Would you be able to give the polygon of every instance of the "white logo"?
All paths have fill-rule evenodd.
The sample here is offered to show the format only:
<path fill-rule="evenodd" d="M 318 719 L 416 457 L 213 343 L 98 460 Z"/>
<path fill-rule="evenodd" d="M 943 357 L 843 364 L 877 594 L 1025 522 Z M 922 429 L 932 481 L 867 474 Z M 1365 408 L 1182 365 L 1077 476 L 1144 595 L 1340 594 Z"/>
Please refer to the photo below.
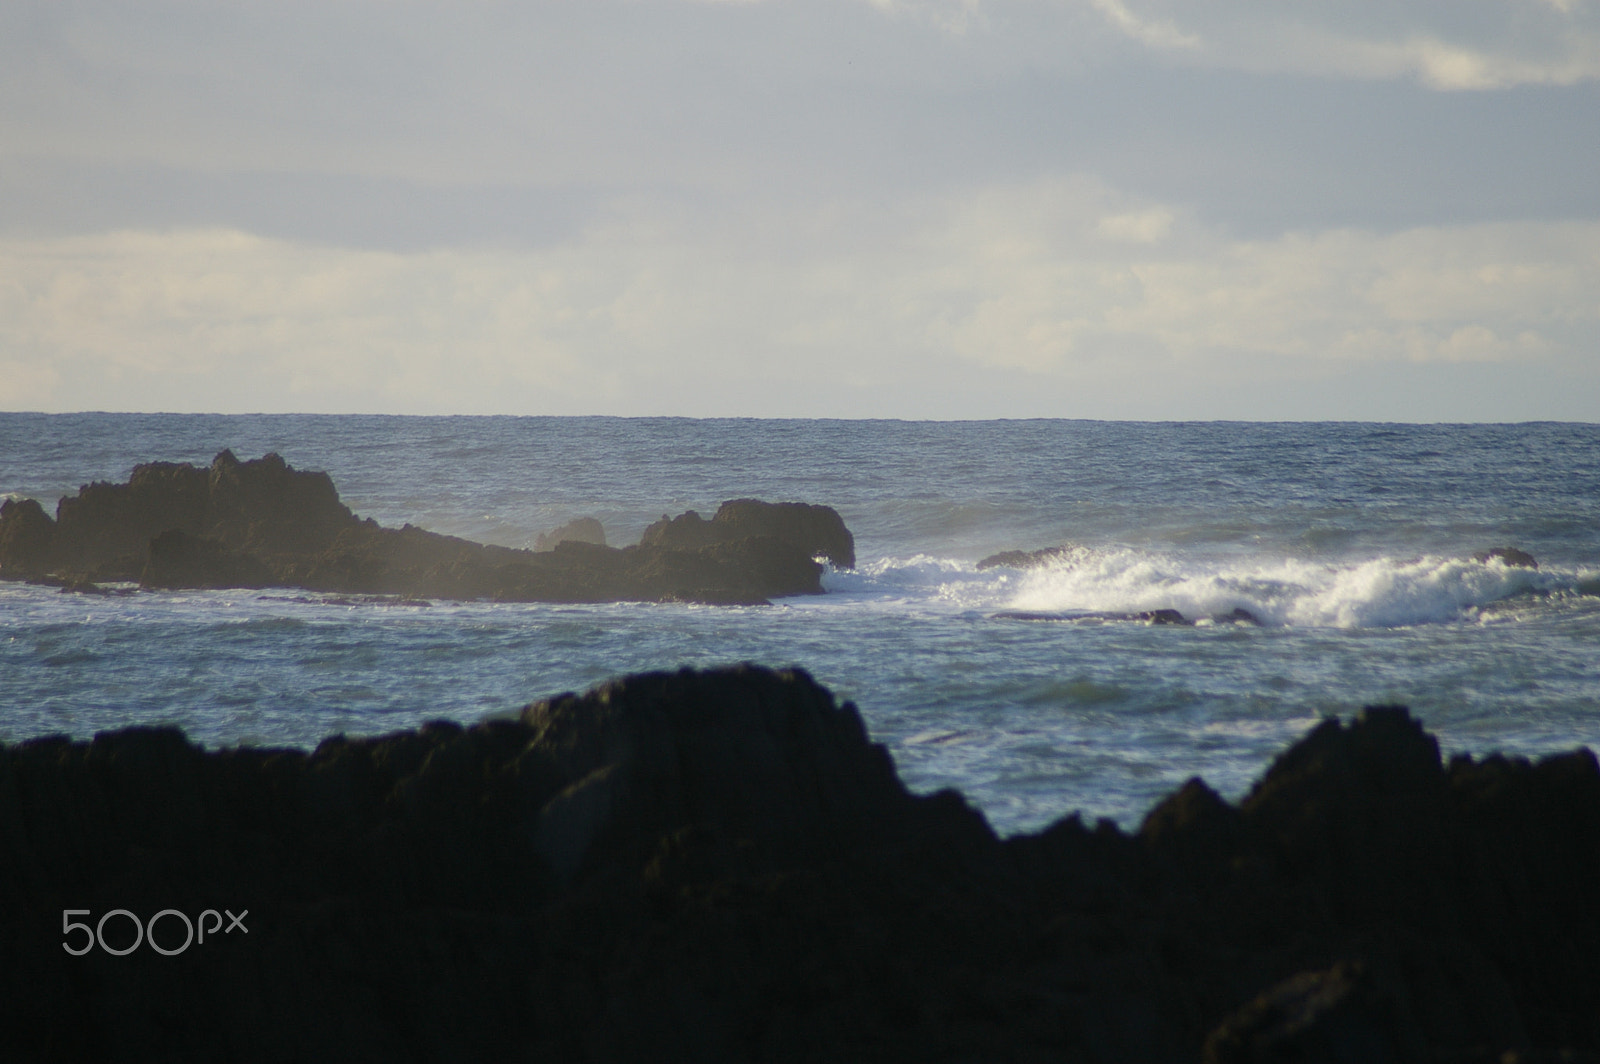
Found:
<path fill-rule="evenodd" d="M 237 915 L 224 909 L 230 923 L 223 929 L 222 913 L 212 909 L 203 910 L 196 922 L 179 910 L 169 908 L 159 911 L 143 924 L 132 911 L 120 908 L 106 911 L 92 929 L 87 923 L 73 921 L 71 917 L 79 915 L 90 916 L 91 910 L 63 910 L 63 931 L 64 939 L 76 930 L 82 929 L 87 937 L 81 948 L 74 948 L 70 942 L 63 940 L 62 947 L 68 953 L 77 957 L 87 954 L 98 944 L 103 951 L 115 956 L 122 956 L 133 952 L 147 941 L 152 949 L 165 956 L 174 956 L 183 953 L 194 943 L 204 944 L 208 932 L 215 938 L 217 933 L 230 934 L 236 929 L 248 935 L 248 930 L 243 921 L 249 910 L 243 910 Z M 104 933 L 107 921 L 120 916 L 131 922 L 135 933 L 132 944 L 116 949 L 106 943 Z M 172 948 L 161 944 L 156 940 L 155 927 L 166 916 L 182 922 L 185 930 L 182 944 Z M 207 917 L 213 918 L 211 926 L 207 927 Z"/>

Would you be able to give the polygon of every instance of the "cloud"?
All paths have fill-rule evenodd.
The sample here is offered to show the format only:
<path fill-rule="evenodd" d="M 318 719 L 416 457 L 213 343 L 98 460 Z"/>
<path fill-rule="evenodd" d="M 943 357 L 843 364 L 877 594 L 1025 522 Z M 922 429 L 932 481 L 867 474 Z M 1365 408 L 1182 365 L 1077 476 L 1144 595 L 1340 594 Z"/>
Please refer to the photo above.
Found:
<path fill-rule="evenodd" d="M 1175 219 L 1173 211 L 1163 206 L 1129 213 L 1110 215 L 1101 218 L 1096 228 L 1097 234 L 1111 239 L 1147 244 L 1158 243 L 1168 235 Z"/>
<path fill-rule="evenodd" d="M 1178 0 L 864 0 L 870 7 L 899 15 L 915 14 L 966 37 L 1007 37 L 1035 63 L 1050 63 L 1027 47 L 1026 39 L 1043 37 L 1054 49 L 1058 61 L 1071 62 L 1085 56 L 1104 58 L 1105 42 L 1070 22 L 1077 13 L 1093 13 L 1103 28 L 1172 61 L 1235 70 L 1371 80 L 1410 78 L 1436 90 L 1493 90 L 1527 84 L 1572 85 L 1600 78 L 1600 8 L 1591 0 L 1306 0 L 1288 5 L 1280 0 L 1217 0 L 1201 5 Z"/>
<path fill-rule="evenodd" d="M 1330 376 L 1475 365 L 1524 384 L 1593 370 L 1592 336 L 1600 335 L 1600 223 L 1515 223 L 1421 228 L 1386 234 L 1340 228 L 1248 242 L 1227 238 L 1170 205 L 1140 203 L 1087 178 L 995 186 L 969 197 L 925 197 L 893 206 L 845 200 L 793 213 L 750 207 L 742 213 L 638 196 L 613 202 L 602 219 L 571 238 L 536 250 L 454 249 L 402 254 L 325 247 L 222 229 L 114 233 L 0 242 L 0 355 L 8 364 L 0 401 L 6 408 L 942 416 L 1018 412 L 1108 416 L 1199 416 L 1190 399 L 1196 384 L 1241 386 L 1266 375 L 1312 398 Z M 1285 416 L 1267 402 L 1243 416 Z"/>
<path fill-rule="evenodd" d="M 1522 363 L 1536 354 L 1589 358 L 1587 334 L 1600 324 L 1600 223 L 1515 223 L 1418 228 L 1389 234 L 1342 229 L 1242 242 L 1205 229 L 1167 206 L 1119 209 L 1116 195 L 1084 183 L 1044 182 L 1027 187 L 1007 187 L 955 206 L 923 236 L 938 269 L 900 278 L 901 286 L 946 309 L 926 320 L 943 345 L 980 364 L 1023 369 L 1047 377 L 1126 373 L 1129 360 L 1159 358 L 1226 375 L 1229 361 L 1245 354 L 1277 360 L 1307 381 L 1337 364 L 1454 361 Z"/>
<path fill-rule="evenodd" d="M 1146 18 L 1138 15 L 1122 0 L 1091 0 L 1093 7 L 1102 13 L 1111 25 L 1128 36 L 1150 47 L 1160 49 L 1197 49 L 1203 45 L 1199 37 L 1181 30 L 1170 20 Z"/>
<path fill-rule="evenodd" d="M 1147 46 L 1166 51 L 1179 50 L 1197 62 L 1234 69 L 1367 79 L 1412 78 L 1438 90 L 1492 90 L 1527 84 L 1571 85 L 1600 78 L 1600 12 L 1583 0 L 1410 0 L 1403 2 L 1328 0 L 1288 5 L 1272 0 L 1230 0 L 1198 6 L 1171 0 L 1090 0 L 1116 30 Z"/>

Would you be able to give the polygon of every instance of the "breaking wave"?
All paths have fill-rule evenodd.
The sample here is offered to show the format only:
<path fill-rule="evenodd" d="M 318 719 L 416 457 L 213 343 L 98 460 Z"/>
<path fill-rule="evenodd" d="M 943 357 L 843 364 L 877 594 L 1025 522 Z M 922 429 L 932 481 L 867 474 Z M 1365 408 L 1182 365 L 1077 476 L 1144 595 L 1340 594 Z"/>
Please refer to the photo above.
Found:
<path fill-rule="evenodd" d="M 1038 568 L 979 570 L 969 563 L 923 555 L 877 561 L 856 572 L 828 573 L 827 588 L 864 606 L 946 608 L 1021 614 L 1035 619 L 1130 618 L 1171 610 L 1196 623 L 1246 615 L 1265 626 L 1383 628 L 1489 620 L 1521 604 L 1533 606 L 1550 599 L 1596 594 L 1597 573 L 1516 567 L 1495 559 L 1431 556 L 1320 563 L 1288 558 L 1208 560 L 1128 549 L 1097 549 L 1076 547 Z"/>

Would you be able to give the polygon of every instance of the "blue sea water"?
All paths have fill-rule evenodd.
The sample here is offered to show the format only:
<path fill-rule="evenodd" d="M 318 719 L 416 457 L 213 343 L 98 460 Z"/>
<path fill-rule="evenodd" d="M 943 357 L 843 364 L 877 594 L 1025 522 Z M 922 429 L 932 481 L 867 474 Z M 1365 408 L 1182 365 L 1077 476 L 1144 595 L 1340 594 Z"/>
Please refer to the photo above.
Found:
<path fill-rule="evenodd" d="M 54 501 L 93 480 L 123 480 L 143 460 L 207 462 L 225 446 L 245 458 L 276 450 L 297 468 L 326 470 L 358 515 L 521 548 L 568 519 L 593 514 L 621 546 L 657 518 L 743 496 L 826 503 L 839 510 L 857 538 L 858 568 L 825 575 L 826 594 L 757 607 L 368 602 L 292 591 L 81 594 L 0 582 L 0 740 L 167 721 L 209 746 L 239 743 L 311 746 L 330 733 L 375 734 L 442 717 L 468 722 L 629 671 L 745 661 L 802 666 L 859 709 L 914 789 L 960 788 L 1004 834 L 1037 829 L 1072 810 L 1134 826 L 1157 799 L 1196 773 L 1235 799 L 1284 747 L 1323 717 L 1377 702 L 1409 704 L 1450 752 L 1537 754 L 1600 742 L 1600 425 L 1165 424 L 1064 421 L 943 422 L 0 413 L 0 494 Z M 1063 544 L 1074 548 L 1044 570 L 975 569 L 985 554 Z M 1516 546 L 1538 557 L 1537 571 L 1471 558 L 1491 546 Z M 1113 617 L 1174 608 L 1199 624 L 1167 627 Z M 1260 626 L 1211 622 L 1234 609 L 1248 609 Z"/>

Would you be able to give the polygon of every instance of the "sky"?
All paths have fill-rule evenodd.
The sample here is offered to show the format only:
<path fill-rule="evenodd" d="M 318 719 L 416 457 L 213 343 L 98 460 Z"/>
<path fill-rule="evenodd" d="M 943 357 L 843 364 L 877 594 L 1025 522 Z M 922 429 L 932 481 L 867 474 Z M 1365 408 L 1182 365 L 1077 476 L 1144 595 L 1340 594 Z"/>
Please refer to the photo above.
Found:
<path fill-rule="evenodd" d="M 8 0 L 0 9 L 0 409 L 943 418 L 1046 417 L 1176 420 L 1600 421 L 1600 0 L 451 0 Z"/>

